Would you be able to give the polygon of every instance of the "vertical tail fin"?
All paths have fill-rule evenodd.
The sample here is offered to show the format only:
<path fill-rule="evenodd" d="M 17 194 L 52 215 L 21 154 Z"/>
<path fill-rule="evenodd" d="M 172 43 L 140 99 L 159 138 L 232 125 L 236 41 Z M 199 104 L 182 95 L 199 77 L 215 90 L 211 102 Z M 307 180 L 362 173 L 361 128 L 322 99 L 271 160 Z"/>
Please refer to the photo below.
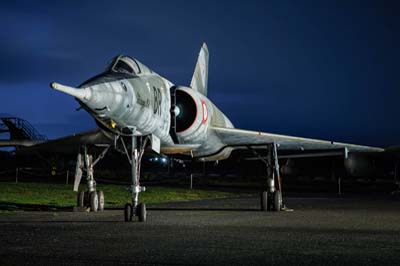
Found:
<path fill-rule="evenodd" d="M 207 96 L 208 78 L 208 72 L 209 52 L 206 43 L 203 43 L 202 47 L 201 47 L 197 62 L 191 82 L 190 87 L 206 96 Z"/>

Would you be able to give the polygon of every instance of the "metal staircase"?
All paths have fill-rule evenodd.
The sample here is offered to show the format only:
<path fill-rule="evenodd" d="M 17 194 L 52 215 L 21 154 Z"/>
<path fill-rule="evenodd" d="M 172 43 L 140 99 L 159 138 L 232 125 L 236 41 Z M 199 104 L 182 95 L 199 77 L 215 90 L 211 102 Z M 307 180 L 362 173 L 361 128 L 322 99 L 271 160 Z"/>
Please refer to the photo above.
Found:
<path fill-rule="evenodd" d="M 46 136 L 41 134 L 27 121 L 23 119 L 15 117 L 0 117 L 0 133 L 7 133 L 7 131 L 10 135 L 10 139 L 17 140 L 15 139 L 22 140 L 47 140 Z"/>

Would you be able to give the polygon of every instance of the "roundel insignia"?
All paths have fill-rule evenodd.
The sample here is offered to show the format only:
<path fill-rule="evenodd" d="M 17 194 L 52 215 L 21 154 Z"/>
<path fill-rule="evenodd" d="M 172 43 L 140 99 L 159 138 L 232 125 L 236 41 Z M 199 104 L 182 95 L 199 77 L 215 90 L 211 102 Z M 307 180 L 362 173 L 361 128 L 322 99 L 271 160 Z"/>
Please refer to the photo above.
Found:
<path fill-rule="evenodd" d="M 202 112 L 203 118 L 202 122 L 205 123 L 206 123 L 206 122 L 208 119 L 208 111 L 205 101 L 202 100 L 201 102 L 202 104 Z"/>

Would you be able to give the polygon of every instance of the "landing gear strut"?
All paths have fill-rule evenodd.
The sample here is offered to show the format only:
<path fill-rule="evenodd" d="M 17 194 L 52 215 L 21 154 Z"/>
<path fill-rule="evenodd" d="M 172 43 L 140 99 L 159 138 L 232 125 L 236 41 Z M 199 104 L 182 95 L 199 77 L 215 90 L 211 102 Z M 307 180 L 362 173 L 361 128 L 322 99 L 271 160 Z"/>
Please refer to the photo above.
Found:
<path fill-rule="evenodd" d="M 261 204 L 261 211 L 280 211 L 284 209 L 284 206 L 282 198 L 281 180 L 280 177 L 279 167 L 277 151 L 277 144 L 273 143 L 275 144 L 268 145 L 267 160 L 263 160 L 267 167 L 267 190 L 261 192 L 260 202 Z"/>
<path fill-rule="evenodd" d="M 110 146 L 107 146 L 98 157 L 94 162 L 93 160 L 93 156 L 89 154 L 86 146 L 83 146 L 84 154 L 79 153 L 77 158 L 77 162 L 76 166 L 74 186 L 74 191 L 78 191 L 79 186 L 83 171 L 87 172 L 86 173 L 87 185 L 87 191 L 80 191 L 77 196 L 77 204 L 78 208 L 85 209 L 89 207 L 91 211 L 95 212 L 104 210 L 104 203 L 105 205 L 104 195 L 103 191 L 97 191 L 96 186 L 96 182 L 94 178 L 94 167 L 105 155 L 109 149 Z"/>
<path fill-rule="evenodd" d="M 138 218 L 139 222 L 145 222 L 147 218 L 147 214 L 146 207 L 145 203 L 139 203 L 139 193 L 145 191 L 145 187 L 140 186 L 140 175 L 141 161 L 144 151 L 149 140 L 149 136 L 137 136 L 131 135 L 131 146 L 129 152 L 127 148 L 122 137 L 121 140 L 123 146 L 126 154 L 131 165 L 131 175 L 132 183 L 131 187 L 132 199 L 132 203 L 126 203 L 124 210 L 124 217 L 126 222 L 132 221 L 136 215 Z"/>

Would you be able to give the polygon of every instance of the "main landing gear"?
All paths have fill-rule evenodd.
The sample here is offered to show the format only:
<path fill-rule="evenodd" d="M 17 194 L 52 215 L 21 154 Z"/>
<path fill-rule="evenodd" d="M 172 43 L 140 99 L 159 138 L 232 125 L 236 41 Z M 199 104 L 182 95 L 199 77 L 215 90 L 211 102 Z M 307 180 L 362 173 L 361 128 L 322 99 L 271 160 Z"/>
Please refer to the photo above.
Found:
<path fill-rule="evenodd" d="M 125 152 L 131 165 L 131 175 L 132 183 L 131 187 L 132 199 L 132 203 L 126 203 L 124 210 L 124 218 L 127 223 L 133 221 L 134 217 L 138 217 L 138 222 L 145 222 L 147 218 L 147 214 L 146 207 L 145 203 L 139 203 L 139 193 L 145 191 L 145 187 L 140 186 L 140 174 L 141 160 L 145 149 L 148 142 L 150 138 L 149 136 L 131 136 L 131 144 L 129 152 L 127 148 L 124 141 L 122 137 L 121 140 Z"/>
<path fill-rule="evenodd" d="M 77 204 L 79 208 L 87 208 L 89 207 L 91 212 L 103 211 L 104 209 L 104 192 L 100 190 L 98 191 L 81 191 L 78 193 L 77 200 Z"/>
<path fill-rule="evenodd" d="M 83 171 L 87 172 L 86 173 L 87 185 L 87 191 L 80 191 L 77 196 L 77 204 L 78 210 L 89 210 L 93 212 L 102 211 L 104 210 L 105 201 L 104 196 L 104 192 L 96 189 L 96 182 L 94 178 L 94 167 L 105 155 L 109 149 L 110 146 L 107 146 L 98 157 L 94 162 L 93 160 L 93 156 L 89 154 L 86 146 L 83 146 L 84 154 L 79 153 L 77 158 L 77 162 L 76 166 L 74 186 L 74 191 L 78 191 L 79 185 L 82 175 Z"/>
<path fill-rule="evenodd" d="M 261 192 L 260 199 L 261 211 L 280 211 L 286 209 L 283 203 L 282 196 L 282 191 L 278 160 L 277 151 L 277 146 L 274 142 L 274 144 L 269 145 L 267 151 L 268 151 L 266 160 L 263 160 L 267 167 L 267 190 Z"/>

